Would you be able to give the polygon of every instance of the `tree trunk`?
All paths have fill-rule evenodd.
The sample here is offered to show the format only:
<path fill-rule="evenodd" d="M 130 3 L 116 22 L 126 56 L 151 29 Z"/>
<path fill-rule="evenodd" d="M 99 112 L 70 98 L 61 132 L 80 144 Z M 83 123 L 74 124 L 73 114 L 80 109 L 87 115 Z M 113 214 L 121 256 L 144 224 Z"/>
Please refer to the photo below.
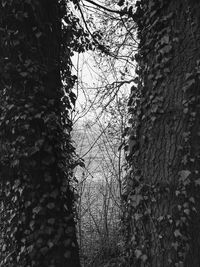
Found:
<path fill-rule="evenodd" d="M 63 109 L 70 108 L 63 106 L 61 99 L 63 95 L 61 84 L 61 69 L 60 65 L 61 45 L 61 16 L 60 7 L 57 0 L 25 0 L 7 1 L 1 0 L 0 5 L 0 50 L 0 68 L 1 72 L 0 91 L 1 95 L 0 134 L 0 174 L 4 214 L 3 241 L 1 245 L 1 266 L 16 267 L 36 266 L 41 267 L 80 267 L 75 229 L 73 206 L 73 193 L 70 183 L 72 168 L 71 168 L 73 148 L 69 136 L 64 134 L 64 126 L 62 120 Z"/>
<path fill-rule="evenodd" d="M 132 106 L 129 110 L 134 110 L 134 106 L 137 105 L 137 111 L 132 114 L 133 123 L 129 140 L 129 153 L 128 158 L 130 169 L 126 179 L 126 202 L 127 208 L 126 217 L 128 236 L 128 243 L 130 262 L 130 266 L 145 266 L 158 267 L 173 266 L 196 267 L 200 266 L 200 204 L 199 189 L 200 181 L 199 177 L 200 165 L 199 139 L 200 133 L 200 60 L 200 13 L 200 1 L 170 1 L 142 0 L 138 5 L 134 18 L 138 25 L 138 36 L 140 40 L 139 51 L 137 56 L 138 66 L 137 70 L 139 81 L 137 89 L 133 87 L 130 101 Z M 140 101 L 136 100 L 139 96 Z"/>

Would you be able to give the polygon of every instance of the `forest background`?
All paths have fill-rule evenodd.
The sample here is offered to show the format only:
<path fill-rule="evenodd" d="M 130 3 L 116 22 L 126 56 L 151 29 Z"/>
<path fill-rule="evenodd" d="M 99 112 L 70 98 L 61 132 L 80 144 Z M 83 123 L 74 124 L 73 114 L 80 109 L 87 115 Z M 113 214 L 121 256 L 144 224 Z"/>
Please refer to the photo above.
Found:
<path fill-rule="evenodd" d="M 83 266 L 101 266 L 112 264 L 108 266 L 119 264 L 123 259 L 119 257 L 124 247 L 121 223 L 122 213 L 122 183 L 125 176 L 125 155 L 123 149 L 125 142 L 125 132 L 128 126 L 128 99 L 130 91 L 130 87 L 134 84 L 135 75 L 134 71 L 136 64 L 134 61 L 134 56 L 137 50 L 136 31 L 136 25 L 134 31 L 131 18 L 127 16 L 122 17 L 116 13 L 108 12 L 109 9 L 118 12 L 121 8 L 117 1 L 105 2 L 86 2 L 80 3 L 81 14 L 77 12 L 83 26 L 87 30 L 95 36 L 98 36 L 98 40 L 102 47 L 110 47 L 108 56 L 101 50 L 97 49 L 80 54 L 75 54 L 73 60 L 74 73 L 78 78 L 76 86 L 76 91 L 77 99 L 72 121 L 74 126 L 72 136 L 76 144 L 76 151 L 80 158 L 84 160 L 84 169 L 80 168 L 76 169 L 75 175 L 78 180 L 78 232 L 80 252 Z"/>

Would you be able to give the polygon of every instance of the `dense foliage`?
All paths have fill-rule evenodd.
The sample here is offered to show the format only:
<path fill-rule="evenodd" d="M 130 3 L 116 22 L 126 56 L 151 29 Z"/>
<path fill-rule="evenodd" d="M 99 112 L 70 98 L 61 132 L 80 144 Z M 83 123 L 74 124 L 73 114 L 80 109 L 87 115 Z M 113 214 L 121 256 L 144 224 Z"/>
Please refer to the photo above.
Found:
<path fill-rule="evenodd" d="M 199 149 L 199 114 L 200 110 L 199 99 L 199 60 L 200 52 L 198 44 L 200 36 L 199 29 L 199 19 L 196 11 L 199 7 L 199 3 L 192 1 L 181 2 L 177 1 L 163 1 L 150 0 L 137 2 L 137 10 L 133 17 L 138 25 L 138 37 L 140 41 L 138 53 L 135 57 L 138 63 L 137 71 L 138 77 L 138 87 L 132 87 L 132 93 L 129 101 L 131 117 L 131 124 L 129 132 L 129 152 L 127 156 L 130 168 L 126 177 L 125 200 L 126 205 L 127 243 L 131 266 L 199 266 L 199 244 L 198 240 L 199 224 Z"/>
<path fill-rule="evenodd" d="M 74 157 L 74 148 L 72 144 L 70 134 L 72 126 L 69 115 L 75 101 L 75 96 L 71 90 L 76 77 L 71 75 L 71 64 L 70 57 L 74 50 L 79 49 L 80 45 L 79 39 L 82 31 L 78 21 L 68 9 L 65 1 L 33 1 L 29 0 L 5 1 L 1 0 L 0 5 L 0 70 L 1 74 L 0 89 L 1 116 L 0 121 L 0 145 L 1 149 L 0 156 L 1 212 L 1 245 L 0 266 L 60 266 L 79 266 L 78 251 L 75 233 L 74 212 L 74 195 L 72 170 L 76 163 Z"/>

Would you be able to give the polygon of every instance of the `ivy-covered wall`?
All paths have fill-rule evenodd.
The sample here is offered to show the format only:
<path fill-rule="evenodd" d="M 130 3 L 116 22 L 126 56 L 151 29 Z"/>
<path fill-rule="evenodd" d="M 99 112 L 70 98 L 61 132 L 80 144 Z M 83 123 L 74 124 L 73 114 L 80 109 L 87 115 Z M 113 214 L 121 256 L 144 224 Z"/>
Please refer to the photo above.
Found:
<path fill-rule="evenodd" d="M 73 191 L 72 168 L 74 164 L 73 154 L 74 150 L 70 138 L 71 123 L 68 114 L 75 97 L 71 90 L 75 77 L 71 76 L 70 56 L 73 48 L 69 44 L 73 38 L 72 27 L 75 31 L 76 22 L 71 14 L 67 14 L 65 1 L 49 0 L 0 0 L 0 163 L 1 207 L 1 219 L 0 266 L 16 267 L 41 266 L 55 267 L 80 266 L 75 231 L 73 204 L 74 200 Z M 61 19 L 67 20 L 67 27 L 61 26 Z"/>
<path fill-rule="evenodd" d="M 144 266 L 159 267 L 163 266 L 192 267 L 200 266 L 200 242 L 199 227 L 200 213 L 199 206 L 200 202 L 199 193 L 200 180 L 199 176 L 200 166 L 200 156 L 199 152 L 200 140 L 200 59 L 200 17 L 199 13 L 200 7 L 200 1 L 141 0 L 136 2 L 137 8 L 134 18 L 138 26 L 139 51 L 136 57 L 138 64 L 137 68 L 138 80 L 137 87 L 133 87 L 129 103 L 132 122 L 129 133 L 129 153 L 127 158 L 129 163 L 129 170 L 126 177 L 125 200 L 126 205 L 125 216 L 127 236 L 127 243 L 130 266 Z"/>

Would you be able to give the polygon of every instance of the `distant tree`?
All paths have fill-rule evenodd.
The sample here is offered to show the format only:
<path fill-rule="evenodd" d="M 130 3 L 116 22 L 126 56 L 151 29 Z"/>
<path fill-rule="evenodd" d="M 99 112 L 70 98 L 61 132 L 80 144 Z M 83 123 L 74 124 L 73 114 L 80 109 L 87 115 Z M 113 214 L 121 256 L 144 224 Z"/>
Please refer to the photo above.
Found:
<path fill-rule="evenodd" d="M 126 178 L 125 198 L 126 202 L 127 242 L 130 260 L 130 266 L 139 266 L 164 267 L 168 266 L 185 267 L 200 267 L 200 203 L 199 190 L 200 180 L 199 176 L 200 168 L 200 120 L 200 36 L 199 1 L 171 1 L 143 0 L 137 2 L 137 9 L 134 18 L 138 25 L 138 37 L 140 41 L 138 54 L 136 57 L 138 61 L 137 71 L 139 79 L 137 88 L 133 87 L 129 103 L 132 116 L 132 124 L 130 130 L 128 162 L 130 167 Z"/>
<path fill-rule="evenodd" d="M 127 116 L 127 98 L 129 97 L 122 94 L 121 97 L 118 96 L 103 113 L 103 119 L 98 118 L 98 114 L 93 109 L 93 119 L 90 115 L 91 120 L 86 121 L 85 123 L 75 125 L 73 132 L 73 138 L 77 147 L 77 152 L 84 160 L 85 166 L 82 168 L 78 167 L 75 175 L 79 181 L 78 188 L 79 197 L 77 202 L 78 206 L 77 210 L 78 214 L 78 238 L 80 245 L 80 255 L 82 266 L 100 266 L 109 265 L 112 261 L 113 266 L 123 266 L 123 259 L 120 254 L 123 247 L 120 218 L 122 214 L 121 200 L 122 190 L 122 181 L 124 174 L 124 164 L 123 137 L 122 137 L 126 124 Z"/>
<path fill-rule="evenodd" d="M 80 266 L 76 239 L 73 204 L 74 200 L 72 184 L 72 168 L 74 163 L 73 156 L 74 150 L 70 138 L 71 123 L 68 114 L 75 97 L 71 91 L 74 79 L 71 75 L 70 57 L 73 40 L 73 35 L 76 30 L 77 20 L 73 19 L 72 14 L 66 14 L 65 1 L 51 0 L 20 0 L 8 1 L 0 0 L 0 124 L 0 161 L 1 207 L 1 224 L 0 261 L 0 266 L 19 267 L 37 266 L 42 267 L 63 267 L 70 266 L 76 267 Z M 61 20 L 66 22 L 61 27 Z"/>
<path fill-rule="evenodd" d="M 84 0 L 78 2 L 77 15 L 80 19 L 80 22 L 82 26 L 88 34 L 88 38 L 90 41 L 90 48 L 91 48 L 85 57 L 78 57 L 76 68 L 77 69 L 79 95 L 81 90 L 85 96 L 87 104 L 84 110 L 83 114 L 87 114 L 88 110 L 92 107 L 98 108 L 103 113 L 105 108 L 111 104 L 122 91 L 126 91 L 130 84 L 133 84 L 135 76 L 135 62 L 134 55 L 137 51 L 136 26 L 132 18 L 133 8 L 128 1 L 119 7 L 118 0 L 102 1 L 100 5 L 97 1 Z M 94 78 L 88 81 L 84 76 L 88 76 L 85 70 L 87 70 Z M 82 114 L 78 114 L 77 118 L 82 116 Z"/>

